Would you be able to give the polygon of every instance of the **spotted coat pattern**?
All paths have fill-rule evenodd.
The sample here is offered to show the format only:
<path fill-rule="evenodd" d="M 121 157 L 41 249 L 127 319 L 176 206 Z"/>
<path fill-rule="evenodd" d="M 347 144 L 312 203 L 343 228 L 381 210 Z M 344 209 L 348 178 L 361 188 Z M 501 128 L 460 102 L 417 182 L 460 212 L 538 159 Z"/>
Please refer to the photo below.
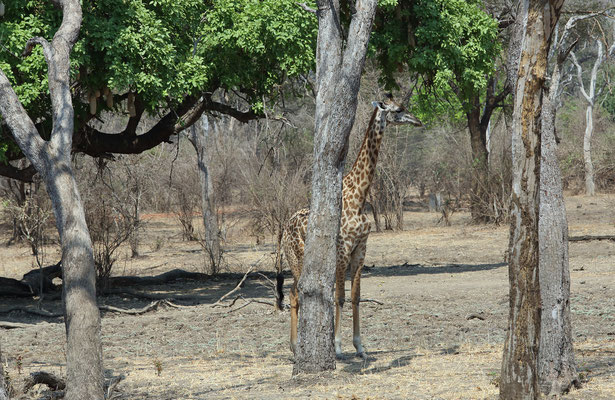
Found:
<path fill-rule="evenodd" d="M 349 172 L 343 179 L 342 209 L 337 249 L 336 282 L 335 303 L 336 307 L 335 328 L 335 347 L 337 356 L 341 355 L 340 321 L 342 308 L 345 302 L 345 275 L 350 265 L 351 297 L 353 313 L 353 343 L 359 356 L 364 356 L 364 350 L 361 343 L 359 313 L 360 291 L 360 278 L 365 256 L 367 239 L 371 228 L 364 211 L 365 202 L 374 174 L 384 130 L 388 124 L 412 124 L 420 127 L 420 121 L 402 108 L 390 96 L 383 102 L 374 102 L 374 110 L 355 163 Z M 297 286 L 303 263 L 304 245 L 307 229 L 309 209 L 302 209 L 295 213 L 286 224 L 281 239 L 281 257 L 291 269 L 294 280 L 290 293 L 291 313 L 291 349 L 295 352 L 297 339 L 298 299 Z M 283 268 L 282 261 L 278 268 Z"/>

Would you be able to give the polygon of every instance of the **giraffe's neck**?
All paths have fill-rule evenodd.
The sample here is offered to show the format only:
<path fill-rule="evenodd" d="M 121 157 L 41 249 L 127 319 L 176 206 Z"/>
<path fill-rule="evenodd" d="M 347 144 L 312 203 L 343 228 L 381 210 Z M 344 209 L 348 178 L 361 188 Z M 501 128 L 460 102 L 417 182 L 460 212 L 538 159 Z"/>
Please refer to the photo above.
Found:
<path fill-rule="evenodd" d="M 346 211 L 362 212 L 363 207 L 374 175 L 380 147 L 386 122 L 383 112 L 377 107 L 372 116 L 362 144 L 354 164 L 348 174 L 344 177 L 343 184 L 343 206 Z"/>

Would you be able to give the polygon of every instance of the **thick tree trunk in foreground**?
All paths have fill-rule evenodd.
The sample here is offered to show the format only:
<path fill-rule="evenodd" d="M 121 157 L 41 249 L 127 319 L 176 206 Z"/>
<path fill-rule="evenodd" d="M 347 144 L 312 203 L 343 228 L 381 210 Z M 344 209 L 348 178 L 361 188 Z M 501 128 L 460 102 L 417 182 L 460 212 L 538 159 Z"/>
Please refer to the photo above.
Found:
<path fill-rule="evenodd" d="M 567 55 L 564 42 L 569 28 L 567 24 L 560 42 L 556 44 L 556 55 L 550 82 L 549 93 L 544 99 L 542 113 L 542 138 L 541 143 L 539 229 L 538 235 L 539 247 L 539 276 L 542 306 L 541 329 L 538 360 L 539 386 L 543 394 L 560 395 L 567 392 L 573 384 L 577 384 L 578 378 L 574 357 L 570 316 L 570 279 L 568 259 L 568 226 L 564 201 L 561 174 L 556 153 L 555 126 L 556 106 L 561 74 L 561 67 Z"/>
<path fill-rule="evenodd" d="M 210 128 L 207 115 L 202 115 L 200 122 L 191 127 L 191 134 L 189 138 L 197 153 L 197 159 L 200 179 L 201 183 L 202 211 L 204 227 L 204 232 L 205 250 L 210 268 L 209 273 L 214 274 L 218 273 L 222 256 L 217 215 L 215 205 L 215 201 L 212 175 L 209 166 L 209 158 L 207 152 L 207 139 Z"/>
<path fill-rule="evenodd" d="M 500 399 L 534 399 L 539 397 L 538 378 L 538 349 L 541 338 L 541 291 L 539 277 L 539 218 L 541 138 L 541 115 L 548 54 L 552 32 L 557 22 L 563 0 L 523 0 L 521 6 L 524 29 L 519 66 L 514 94 L 512 145 L 512 159 L 513 175 L 509 256 L 510 306 L 508 328 L 503 357 L 500 388 Z"/>
<path fill-rule="evenodd" d="M 96 277 L 92 246 L 78 189 L 72 173 L 70 157 L 62 162 L 50 159 L 48 176 L 44 175 L 46 186 L 52 202 L 62 245 L 63 299 L 65 307 L 65 321 L 67 336 L 67 382 L 66 399 L 93 399 L 102 398 L 103 381 L 102 360 L 102 348 L 100 336 L 100 317 L 96 299 Z"/>
<path fill-rule="evenodd" d="M 79 1 L 75 0 L 58 1 L 63 11 L 63 20 L 51 44 L 41 37 L 28 40 L 24 54 L 28 56 L 35 44 L 41 45 L 49 68 L 48 77 L 52 108 L 53 128 L 49 142 L 43 140 L 17 97 L 4 73 L 0 70 L 0 111 L 17 143 L 42 177 L 52 202 L 62 249 L 63 287 L 67 338 L 66 355 L 67 388 L 65 398 L 70 400 L 103 399 L 103 377 L 99 311 L 96 303 L 95 270 L 91 241 L 76 183 L 73 176 L 71 161 L 71 151 L 74 117 L 69 79 L 70 53 L 79 33 L 82 15 Z"/>
<path fill-rule="evenodd" d="M 317 87 L 314 148 L 314 165 L 312 181 L 312 195 L 307 235 L 305 242 L 304 265 L 298 284 L 300 308 L 296 357 L 293 374 L 318 372 L 335 369 L 333 295 L 335 279 L 337 244 L 340 222 L 343 168 L 348 145 L 348 137 L 354 121 L 361 75 L 376 7 L 376 0 L 357 0 L 346 39 L 344 39 L 339 14 L 339 0 L 319 0 L 317 13 L 319 26 L 317 49 Z"/>

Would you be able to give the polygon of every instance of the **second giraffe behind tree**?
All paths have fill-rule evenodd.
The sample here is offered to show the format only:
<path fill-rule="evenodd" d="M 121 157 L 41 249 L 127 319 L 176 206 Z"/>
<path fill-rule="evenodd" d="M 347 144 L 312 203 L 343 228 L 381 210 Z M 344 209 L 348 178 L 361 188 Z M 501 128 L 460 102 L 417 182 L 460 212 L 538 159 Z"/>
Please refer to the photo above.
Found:
<path fill-rule="evenodd" d="M 384 131 L 387 125 L 400 125 L 409 124 L 422 127 L 421 121 L 395 102 L 389 93 L 383 102 L 372 102 L 374 110 L 362 144 L 353 167 L 343 179 L 342 209 L 337 249 L 336 284 L 335 303 L 336 307 L 335 322 L 335 350 L 338 357 L 342 354 L 341 345 L 340 326 L 341 310 L 345 301 L 345 275 L 349 264 L 351 275 L 351 297 L 353 313 L 353 343 L 359 357 L 364 357 L 365 353 L 361 342 L 359 313 L 360 291 L 360 278 L 365 256 L 367 239 L 370 231 L 370 224 L 364 212 L 364 205 L 373 178 Z M 284 258 L 290 268 L 294 279 L 290 294 L 291 316 L 291 348 L 294 354 L 297 342 L 297 326 L 299 302 L 297 288 L 303 264 L 304 246 L 310 209 L 302 209 L 294 214 L 287 223 L 283 232 L 280 247 L 280 257 L 278 268 L 277 290 L 278 294 L 278 308 L 282 307 L 282 296 Z"/>

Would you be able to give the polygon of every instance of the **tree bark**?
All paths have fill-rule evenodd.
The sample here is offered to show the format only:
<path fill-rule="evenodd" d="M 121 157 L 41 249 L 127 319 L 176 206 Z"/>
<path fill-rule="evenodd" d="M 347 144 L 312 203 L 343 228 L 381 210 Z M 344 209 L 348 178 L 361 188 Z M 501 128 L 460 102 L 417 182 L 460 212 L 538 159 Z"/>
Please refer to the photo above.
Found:
<path fill-rule="evenodd" d="M 595 196 L 595 188 L 594 171 L 591 153 L 591 141 L 593 134 L 593 104 L 589 103 L 587 107 L 586 112 L 586 127 L 584 135 L 583 146 L 585 181 L 585 189 L 588 196 Z"/>
<path fill-rule="evenodd" d="M 481 106 L 479 96 L 475 95 L 471 100 L 472 108 L 466 115 L 468 123 L 472 153 L 472 192 L 470 202 L 471 217 L 474 222 L 483 223 L 489 221 L 489 194 L 487 189 L 488 181 L 488 154 L 486 144 L 486 129 L 482 129 L 480 116 Z"/>
<path fill-rule="evenodd" d="M 204 236 L 206 256 L 210 267 L 208 272 L 212 274 L 218 274 L 222 255 L 220 244 L 220 238 L 213 185 L 213 181 L 207 150 L 207 143 L 210 126 L 209 125 L 208 117 L 205 115 L 201 117 L 201 122 L 198 127 L 194 125 L 191 128 L 190 140 L 196 150 L 199 173 L 201 184 L 202 208 L 202 212 L 204 227 Z"/>
<path fill-rule="evenodd" d="M 51 44 L 42 38 L 34 38 L 28 41 L 24 55 L 28 55 L 36 44 L 41 45 L 49 68 L 48 73 L 49 89 L 52 107 L 53 127 L 50 140 L 45 142 L 38 133 L 34 124 L 19 101 L 4 73 L 0 70 L 0 112 L 8 125 L 18 145 L 42 177 L 52 202 L 62 249 L 63 289 L 67 338 L 66 356 L 67 362 L 67 389 L 65 398 L 70 400 L 89 399 L 103 399 L 103 385 L 102 350 L 100 334 L 100 318 L 96 302 L 95 269 L 91 242 L 77 186 L 73 176 L 71 161 L 71 152 L 74 118 L 69 77 L 70 53 L 79 33 L 82 15 L 79 1 L 75 0 L 58 1 L 63 11 L 63 20 Z"/>
<path fill-rule="evenodd" d="M 298 284 L 300 310 L 297 349 L 293 374 L 319 372 L 336 368 L 333 341 L 334 332 L 333 295 L 335 276 L 337 245 L 340 223 L 342 184 L 345 157 L 347 152 L 349 135 L 355 118 L 359 86 L 376 7 L 376 0 L 357 0 L 346 38 L 344 35 L 339 12 L 339 0 L 319 0 L 317 16 L 319 25 L 316 62 L 317 68 L 317 86 L 314 149 L 314 167 L 312 181 L 312 196 L 305 248 L 303 269 Z"/>
<path fill-rule="evenodd" d="M 3 357 L 2 358 L 1 343 L 0 346 L 0 400 L 9 400 L 8 391 L 5 378 L 5 373 L 3 368 L 4 364 Z"/>
<path fill-rule="evenodd" d="M 372 189 L 369 194 L 370 199 L 369 203 L 371 208 L 374 220 L 374 226 L 375 232 L 382 232 L 380 217 L 380 212 L 379 201 L 378 197 L 374 193 L 374 189 L 372 186 Z"/>
<path fill-rule="evenodd" d="M 561 395 L 567 392 L 573 384 L 578 384 L 578 377 L 573 351 L 570 312 L 570 282 L 568 248 L 568 228 L 561 175 L 556 152 L 557 148 L 555 137 L 555 122 L 557 98 L 561 74 L 561 69 L 563 49 L 557 48 L 558 56 L 551 75 L 549 94 L 544 99 L 541 119 L 542 129 L 540 172 L 539 222 L 538 229 L 539 255 L 539 275 L 542 309 L 538 361 L 539 386 L 542 393 L 549 395 Z"/>
<path fill-rule="evenodd" d="M 538 350 L 541 337 L 541 298 L 539 262 L 539 219 L 541 136 L 541 116 L 548 55 L 552 33 L 558 19 L 563 0 L 523 0 L 521 4 L 523 31 L 519 66 L 514 94 L 512 149 L 513 180 L 511 206 L 511 225 L 509 249 L 509 273 L 510 289 L 508 330 L 504 348 L 500 388 L 500 399 L 535 399 L 539 397 L 538 376 Z"/>

